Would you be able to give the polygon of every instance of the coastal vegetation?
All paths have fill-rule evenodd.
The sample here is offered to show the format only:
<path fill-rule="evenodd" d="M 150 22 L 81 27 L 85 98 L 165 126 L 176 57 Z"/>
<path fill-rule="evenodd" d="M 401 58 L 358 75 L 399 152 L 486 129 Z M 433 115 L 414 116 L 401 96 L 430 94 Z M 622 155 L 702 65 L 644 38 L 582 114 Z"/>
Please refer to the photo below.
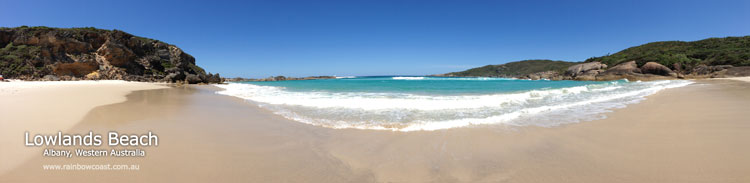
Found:
<path fill-rule="evenodd" d="M 514 77 L 547 71 L 557 71 L 562 72 L 569 67 L 578 63 L 575 62 L 557 61 L 549 60 L 522 60 L 524 61 L 511 62 L 499 65 L 489 65 L 470 69 L 465 71 L 449 73 L 444 75 L 450 76 L 467 77 Z"/>
<path fill-rule="evenodd" d="M 437 76 L 466 77 L 513 77 L 526 79 L 609 80 L 628 78 L 629 79 L 647 79 L 696 78 L 740 76 L 750 76 L 750 36 L 738 37 L 712 38 L 691 42 L 679 41 L 671 41 L 655 42 L 628 48 L 619 52 L 599 57 L 592 57 L 582 62 L 553 61 L 549 60 L 526 60 L 497 65 L 490 65 L 469 69 L 465 71 L 442 74 Z"/>
<path fill-rule="evenodd" d="M 664 65 L 673 69 L 685 69 L 683 68 L 676 68 L 675 64 L 690 68 L 700 65 L 706 65 L 710 66 L 715 65 L 750 66 L 750 36 L 742 37 L 711 38 L 702 40 L 689 42 L 681 41 L 672 41 L 654 42 L 625 49 L 614 54 L 589 58 L 585 62 L 592 62 L 597 61 L 609 65 L 616 65 L 623 62 L 635 60 L 638 65 L 641 66 L 648 62 L 655 62 Z"/>
<path fill-rule="evenodd" d="M 7 77 L 11 77 L 15 76 L 28 74 L 32 74 L 35 69 L 34 67 L 40 65 L 32 60 L 36 60 L 40 52 L 40 48 L 38 46 L 18 45 L 14 45 L 13 43 L 9 43 L 0 49 L 0 73 L 4 74 Z M 26 61 L 33 61 L 29 62 Z"/>

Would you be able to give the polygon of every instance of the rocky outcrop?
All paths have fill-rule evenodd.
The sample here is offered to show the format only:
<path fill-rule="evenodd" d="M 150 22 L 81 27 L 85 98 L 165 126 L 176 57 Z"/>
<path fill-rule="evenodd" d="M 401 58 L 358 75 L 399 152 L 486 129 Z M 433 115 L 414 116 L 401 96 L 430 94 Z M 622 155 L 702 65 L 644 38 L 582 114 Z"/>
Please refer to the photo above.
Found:
<path fill-rule="evenodd" d="M 600 62 L 590 62 L 586 63 L 578 64 L 568 67 L 565 74 L 572 77 L 577 77 L 581 75 L 590 75 L 593 73 L 599 73 L 597 72 L 590 72 L 588 71 L 597 70 L 602 70 L 607 68 L 607 65 Z"/>
<path fill-rule="evenodd" d="M 543 72 L 532 74 L 521 78 L 526 79 L 546 79 L 555 80 L 559 79 L 570 80 L 596 81 L 617 80 L 621 79 L 638 80 L 657 80 L 683 78 L 679 74 L 664 66 L 657 63 L 648 63 L 639 68 L 636 61 L 626 61 L 628 62 L 623 62 L 607 69 L 606 65 L 596 62 L 573 65 L 567 69 L 564 75 L 560 75 L 553 71 Z"/>
<path fill-rule="evenodd" d="M 636 61 L 627 61 L 616 65 L 597 75 L 595 80 L 603 81 L 610 80 L 628 79 L 629 80 L 655 80 L 676 79 L 677 75 L 673 71 L 666 67 L 660 64 L 655 63 L 644 65 L 646 67 L 641 67 L 639 68 Z"/>
<path fill-rule="evenodd" d="M 603 70 L 598 69 L 596 70 L 589 70 L 579 75 L 574 77 L 575 80 L 582 80 L 586 81 L 593 80 L 597 80 L 597 76 L 601 73 L 605 71 Z"/>
<path fill-rule="evenodd" d="M 667 67 L 658 63 L 654 62 L 647 62 L 647 63 L 643 65 L 640 69 L 643 74 L 651 74 L 664 76 L 668 76 L 677 77 L 677 74 L 673 71 Z"/>
<path fill-rule="evenodd" d="M 57 77 L 61 80 L 95 79 L 108 79 L 153 82 L 175 82 L 198 83 L 221 82 L 221 77 L 217 74 L 208 74 L 195 64 L 195 58 L 184 52 L 176 46 L 156 40 L 135 36 L 119 30 L 106 30 L 91 28 L 71 28 L 25 27 L 13 28 L 0 28 L 0 48 L 0 54 L 9 56 L 0 57 L 0 74 L 10 78 L 29 80 L 36 80 L 49 79 L 48 75 Z"/>
<path fill-rule="evenodd" d="M 641 73 L 641 71 L 637 66 L 636 61 L 629 61 L 622 63 L 618 64 L 604 72 L 603 74 L 617 75 L 621 75 L 637 73 Z"/>

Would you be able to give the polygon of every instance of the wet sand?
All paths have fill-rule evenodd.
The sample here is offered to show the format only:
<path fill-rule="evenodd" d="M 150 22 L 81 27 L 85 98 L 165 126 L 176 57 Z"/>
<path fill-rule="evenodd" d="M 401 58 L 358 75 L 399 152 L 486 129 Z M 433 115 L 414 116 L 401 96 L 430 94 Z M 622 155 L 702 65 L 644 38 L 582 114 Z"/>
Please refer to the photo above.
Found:
<path fill-rule="evenodd" d="M 551 128 L 490 125 L 434 131 L 404 132 L 322 128 L 287 120 L 240 99 L 213 94 L 216 88 L 209 86 L 195 86 L 136 91 L 128 95 L 125 102 L 96 107 L 65 133 L 84 133 L 90 130 L 104 134 L 112 130 L 122 133 L 141 133 L 152 131 L 160 136 L 159 147 L 145 147 L 147 157 L 111 158 L 50 158 L 41 156 L 41 148 L 30 148 L 40 153 L 0 176 L 0 182 L 92 182 L 96 181 L 119 182 L 394 182 L 750 182 L 750 118 L 747 107 L 750 102 L 750 83 L 731 80 L 703 80 L 689 86 L 662 91 L 641 102 L 607 114 L 608 118 Z M 140 164 L 139 171 L 64 171 L 42 170 L 43 164 L 91 163 Z M 22 131 L 12 138 L 19 144 L 23 143 Z"/>

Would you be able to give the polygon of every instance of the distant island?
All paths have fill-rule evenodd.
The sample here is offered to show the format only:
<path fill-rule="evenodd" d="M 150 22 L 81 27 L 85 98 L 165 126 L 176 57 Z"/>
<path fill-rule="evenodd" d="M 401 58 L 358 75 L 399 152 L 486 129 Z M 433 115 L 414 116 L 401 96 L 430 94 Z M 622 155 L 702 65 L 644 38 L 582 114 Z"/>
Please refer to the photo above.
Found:
<path fill-rule="evenodd" d="M 575 62 L 544 60 L 526 60 L 497 65 L 489 65 L 458 72 L 434 75 L 432 76 L 459 77 L 511 77 L 525 79 L 576 80 L 612 80 L 623 79 L 642 80 L 727 77 L 750 76 L 750 36 L 738 37 L 712 38 L 691 42 L 675 41 L 654 42 L 626 49 L 611 55 L 590 58 L 582 62 Z"/>
<path fill-rule="evenodd" d="M 174 45 L 147 38 L 135 36 L 119 30 L 106 30 L 89 27 L 85 28 L 53 28 L 41 26 L 33 27 L 22 26 L 14 28 L 0 28 L 0 74 L 6 78 L 28 80 L 117 80 L 155 82 L 198 83 L 218 83 L 223 81 L 220 75 L 208 73 L 203 69 L 195 64 L 195 58 Z"/>
<path fill-rule="evenodd" d="M 257 79 L 251 78 L 241 78 L 243 77 L 227 78 L 224 80 L 233 82 L 254 81 L 281 81 L 300 80 L 306 80 L 327 79 L 335 79 L 338 77 L 332 76 L 316 76 L 300 77 L 296 77 L 276 76 L 269 76 L 271 77 Z"/>

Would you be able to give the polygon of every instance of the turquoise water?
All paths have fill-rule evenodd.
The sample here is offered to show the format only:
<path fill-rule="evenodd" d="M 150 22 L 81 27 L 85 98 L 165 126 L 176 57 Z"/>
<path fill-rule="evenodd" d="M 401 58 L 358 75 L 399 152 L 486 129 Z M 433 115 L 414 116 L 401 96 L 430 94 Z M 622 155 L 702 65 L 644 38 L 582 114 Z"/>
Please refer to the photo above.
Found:
<path fill-rule="evenodd" d="M 287 91 L 308 92 L 345 92 L 396 93 L 448 95 L 462 95 L 503 93 L 541 89 L 553 89 L 605 83 L 600 81 L 574 81 L 524 80 L 505 78 L 482 78 L 460 77 L 418 77 L 412 76 L 408 77 L 402 76 L 367 76 L 363 77 L 334 79 L 308 80 L 300 80 L 269 82 L 241 82 L 243 83 L 263 86 L 284 87 Z M 625 82 L 624 80 L 614 82 Z"/>
<path fill-rule="evenodd" d="M 682 80 L 643 82 L 638 81 L 630 82 L 625 80 L 601 82 L 587 81 L 572 81 L 522 80 L 507 78 L 460 78 L 397 76 L 378 76 L 315 80 L 260 82 L 242 82 L 216 86 L 226 89 L 216 93 L 242 98 L 274 113 L 299 122 L 331 128 L 350 128 L 403 131 L 434 130 L 483 125 L 539 126 L 550 127 L 565 124 L 604 118 L 611 109 L 618 108 L 643 100 L 644 97 L 664 89 L 685 86 L 692 82 Z"/>

